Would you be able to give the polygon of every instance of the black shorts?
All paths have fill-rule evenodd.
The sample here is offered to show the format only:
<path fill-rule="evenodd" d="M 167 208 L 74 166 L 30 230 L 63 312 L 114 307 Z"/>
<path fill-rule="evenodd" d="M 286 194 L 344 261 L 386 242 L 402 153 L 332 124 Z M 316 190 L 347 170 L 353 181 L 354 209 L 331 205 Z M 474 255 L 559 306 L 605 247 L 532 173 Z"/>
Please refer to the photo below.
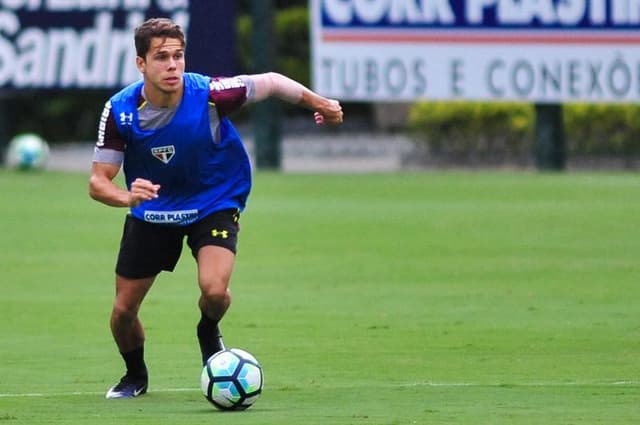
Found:
<path fill-rule="evenodd" d="M 185 226 L 172 226 L 146 222 L 128 215 L 125 221 L 116 267 L 116 273 L 121 276 L 132 279 L 138 279 L 154 276 L 163 271 L 173 271 L 182 252 L 183 242 L 185 236 L 194 258 L 197 258 L 198 251 L 201 247 L 211 245 L 223 247 L 236 254 L 237 236 L 239 229 L 239 211 L 235 208 L 214 213 L 192 224 Z"/>

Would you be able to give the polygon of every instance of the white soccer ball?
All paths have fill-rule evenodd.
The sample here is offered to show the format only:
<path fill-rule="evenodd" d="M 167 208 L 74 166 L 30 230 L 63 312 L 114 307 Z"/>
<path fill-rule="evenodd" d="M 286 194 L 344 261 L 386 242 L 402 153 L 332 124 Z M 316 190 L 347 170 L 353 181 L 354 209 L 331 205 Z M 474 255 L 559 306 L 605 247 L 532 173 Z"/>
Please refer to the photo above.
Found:
<path fill-rule="evenodd" d="M 218 352 L 208 359 L 202 371 L 201 378 L 201 388 L 204 395 L 214 406 L 221 410 L 244 410 L 253 405 L 260 395 L 263 388 L 263 374 L 261 366 L 253 355 L 241 349 L 231 348 Z"/>
<path fill-rule="evenodd" d="M 37 135 L 30 133 L 16 135 L 9 143 L 6 159 L 6 165 L 10 168 L 18 168 L 23 170 L 40 169 L 44 168 L 49 158 L 49 147 L 46 141 Z"/>

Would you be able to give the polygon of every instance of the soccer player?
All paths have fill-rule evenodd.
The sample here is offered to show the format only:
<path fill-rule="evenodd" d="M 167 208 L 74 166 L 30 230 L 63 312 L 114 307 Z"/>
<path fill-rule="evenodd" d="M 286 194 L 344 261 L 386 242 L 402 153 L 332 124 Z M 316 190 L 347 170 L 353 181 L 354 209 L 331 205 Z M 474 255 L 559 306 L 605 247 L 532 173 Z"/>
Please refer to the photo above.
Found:
<path fill-rule="evenodd" d="M 131 398 L 146 393 L 148 385 L 148 375 L 144 357 L 145 333 L 137 312 L 160 271 L 173 271 L 181 253 L 184 237 L 197 264 L 201 318 L 196 328 L 203 363 L 214 353 L 224 348 L 218 324 L 231 304 L 229 282 L 234 264 L 240 213 L 244 208 L 251 186 L 250 162 L 244 147 L 228 116 L 245 105 L 273 96 L 313 111 L 315 123 L 332 125 L 342 123 L 343 113 L 338 101 L 325 98 L 281 74 L 273 73 L 217 78 L 185 72 L 185 36 L 180 27 L 168 19 L 152 18 L 135 29 L 136 64 L 143 78 L 118 92 L 106 102 L 100 121 L 89 184 L 89 193 L 92 198 L 109 206 L 131 208 L 125 220 L 115 271 L 115 297 L 110 322 L 113 337 L 125 364 L 126 372 L 119 382 L 107 391 L 106 398 Z M 127 189 L 113 182 L 122 165 Z"/>

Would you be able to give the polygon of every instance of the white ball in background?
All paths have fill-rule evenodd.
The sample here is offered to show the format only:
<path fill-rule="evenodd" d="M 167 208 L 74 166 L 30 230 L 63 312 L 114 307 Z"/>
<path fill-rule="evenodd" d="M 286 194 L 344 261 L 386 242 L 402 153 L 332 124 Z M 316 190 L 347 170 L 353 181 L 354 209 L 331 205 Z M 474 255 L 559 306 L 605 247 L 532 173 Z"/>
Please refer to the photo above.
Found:
<path fill-rule="evenodd" d="M 24 170 L 39 169 L 43 169 L 46 165 L 49 158 L 50 151 L 47 142 L 37 135 L 30 133 L 16 135 L 10 142 L 8 148 L 6 158 L 6 165 L 10 168 L 16 168 Z"/>

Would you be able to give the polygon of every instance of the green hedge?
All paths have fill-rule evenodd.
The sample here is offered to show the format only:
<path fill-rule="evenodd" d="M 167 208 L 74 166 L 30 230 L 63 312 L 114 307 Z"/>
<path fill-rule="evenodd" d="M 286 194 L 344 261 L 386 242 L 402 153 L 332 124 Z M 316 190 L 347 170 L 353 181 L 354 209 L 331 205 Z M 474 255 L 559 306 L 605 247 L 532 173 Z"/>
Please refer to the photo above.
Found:
<path fill-rule="evenodd" d="M 530 153 L 534 142 L 535 116 L 534 106 L 530 104 L 513 103 L 439 102 L 419 102 L 410 107 L 409 120 L 409 130 L 414 139 L 428 148 L 430 153 L 461 157 L 471 156 L 493 158 L 521 157 Z M 640 155 L 640 105 L 618 105 L 568 104 L 563 107 L 564 127 L 569 155 L 592 156 L 633 156 Z"/>
<path fill-rule="evenodd" d="M 635 156 L 640 154 L 640 105 L 611 105 L 581 104 L 579 105 L 569 105 L 564 107 L 564 119 L 567 138 L 570 153 L 589 155 Z"/>
<path fill-rule="evenodd" d="M 524 104 L 494 103 L 469 103 L 422 102 L 412 105 L 409 114 L 409 129 L 414 139 L 426 146 L 431 154 L 461 159 L 473 157 L 477 160 L 488 159 L 505 159 L 530 155 L 533 136 L 534 111 L 532 106 Z"/>

